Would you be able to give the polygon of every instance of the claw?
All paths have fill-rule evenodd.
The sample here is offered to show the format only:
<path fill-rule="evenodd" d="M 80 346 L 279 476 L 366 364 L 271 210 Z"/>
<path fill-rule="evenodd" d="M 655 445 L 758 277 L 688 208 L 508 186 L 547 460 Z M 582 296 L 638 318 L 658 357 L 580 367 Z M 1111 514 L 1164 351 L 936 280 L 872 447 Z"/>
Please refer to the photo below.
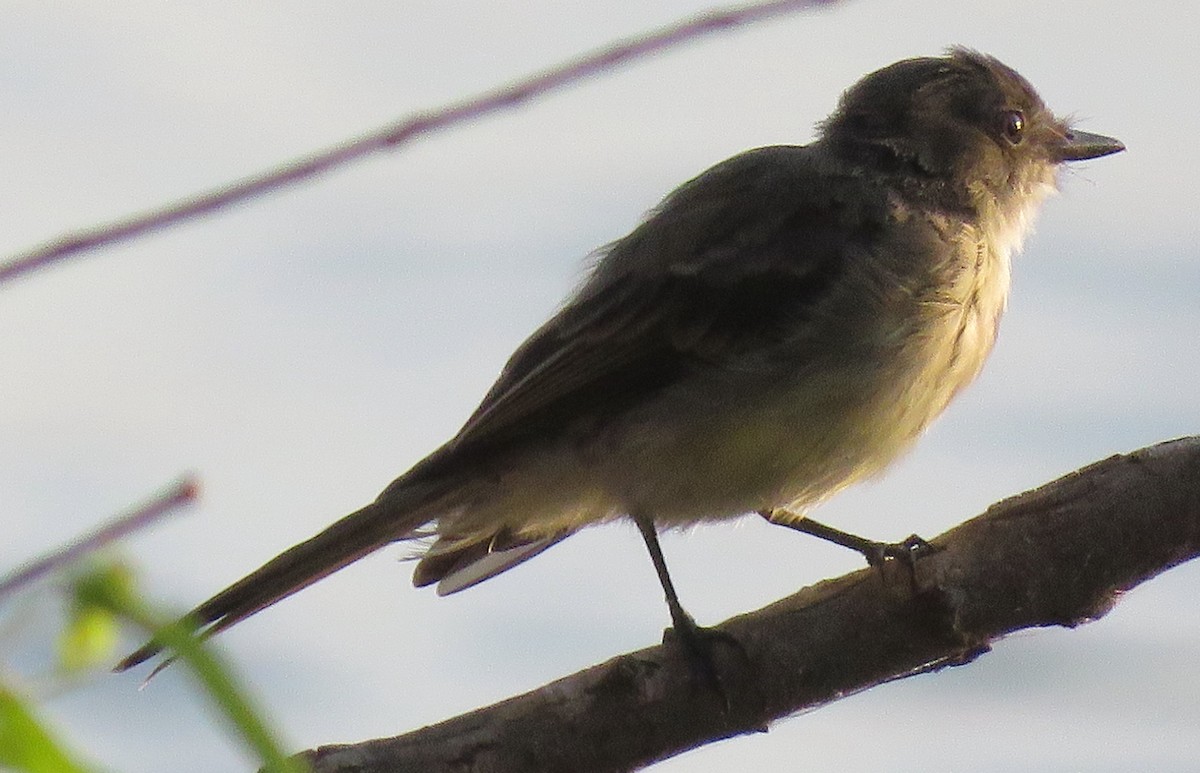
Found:
<path fill-rule="evenodd" d="M 888 559 L 893 559 L 901 562 L 911 569 L 915 569 L 915 561 L 942 550 L 918 535 L 914 534 L 899 542 L 895 543 L 872 542 L 868 544 L 862 552 L 869 565 L 878 566 Z"/>
<path fill-rule="evenodd" d="M 698 626 L 688 615 L 680 619 L 676 619 L 672 628 L 667 631 L 664 641 L 673 637 L 678 641 L 684 652 L 692 672 L 698 676 L 704 684 L 720 698 L 724 713 L 729 713 L 731 706 L 730 699 L 721 682 L 714 656 L 715 645 L 724 644 L 737 651 L 743 659 L 748 660 L 748 654 L 740 641 L 732 635 L 719 629 Z"/>

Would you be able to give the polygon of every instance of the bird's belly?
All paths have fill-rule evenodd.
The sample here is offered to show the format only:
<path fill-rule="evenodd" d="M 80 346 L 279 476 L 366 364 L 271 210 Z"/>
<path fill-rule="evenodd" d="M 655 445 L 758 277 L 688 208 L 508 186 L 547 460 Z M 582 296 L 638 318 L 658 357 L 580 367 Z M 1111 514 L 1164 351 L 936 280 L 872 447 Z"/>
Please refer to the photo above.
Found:
<path fill-rule="evenodd" d="M 732 386 L 727 383 L 712 386 L 710 394 L 699 389 L 686 400 L 658 406 L 658 415 L 676 420 L 649 419 L 628 428 L 604 456 L 604 488 L 613 492 L 621 510 L 646 512 L 665 525 L 735 517 L 750 511 L 782 507 L 802 512 L 855 482 L 876 475 L 909 448 L 958 391 L 976 377 L 992 344 L 999 311 L 963 308 L 932 318 L 920 334 L 904 342 L 904 348 L 869 351 L 860 357 L 809 369 L 799 374 L 776 373 Z"/>
<path fill-rule="evenodd" d="M 731 391 L 724 406 L 692 411 L 688 421 L 648 422 L 624 434 L 622 445 L 603 463 L 606 488 L 615 492 L 624 510 L 648 513 L 663 525 L 729 518 L 754 510 L 814 504 L 863 475 L 872 473 L 901 451 L 915 432 L 903 427 L 903 417 L 881 415 L 868 404 L 875 402 L 852 376 L 837 384 L 798 383 L 785 388 L 764 389 L 759 396 Z M 689 412 L 672 405 L 677 418 Z M 827 372 L 822 379 L 837 378 Z"/>

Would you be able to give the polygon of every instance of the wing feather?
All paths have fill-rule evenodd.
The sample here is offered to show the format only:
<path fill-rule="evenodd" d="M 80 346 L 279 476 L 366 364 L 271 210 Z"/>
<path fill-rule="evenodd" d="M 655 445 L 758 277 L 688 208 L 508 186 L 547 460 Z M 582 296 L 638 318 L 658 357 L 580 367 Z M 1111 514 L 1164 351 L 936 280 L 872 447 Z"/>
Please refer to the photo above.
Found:
<path fill-rule="evenodd" d="M 736 367 L 738 360 L 796 333 L 796 321 L 812 313 L 841 269 L 840 254 L 854 239 L 855 217 L 847 217 L 828 176 L 817 186 L 809 148 L 779 146 L 747 152 L 722 163 L 674 192 L 633 232 L 604 250 L 590 278 L 566 304 L 513 354 L 491 391 L 455 437 L 412 472 L 419 475 L 445 472 L 444 465 L 473 464 L 578 421 L 597 423 L 676 384 L 697 368 Z"/>

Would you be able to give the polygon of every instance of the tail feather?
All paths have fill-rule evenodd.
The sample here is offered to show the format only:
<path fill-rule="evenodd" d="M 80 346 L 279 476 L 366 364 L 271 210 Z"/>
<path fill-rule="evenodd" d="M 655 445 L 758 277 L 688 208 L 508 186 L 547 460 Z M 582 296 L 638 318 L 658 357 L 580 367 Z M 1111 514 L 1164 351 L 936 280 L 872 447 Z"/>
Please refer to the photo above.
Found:
<path fill-rule="evenodd" d="M 496 533 L 490 540 L 482 540 L 460 545 L 440 540 L 422 557 L 414 571 L 413 584 L 419 588 L 438 582 L 437 592 L 439 596 L 449 595 L 474 586 L 503 572 L 537 555 L 571 535 L 573 531 L 564 531 L 550 536 L 536 539 L 513 539 L 505 532 Z"/>
<path fill-rule="evenodd" d="M 537 540 L 498 551 L 492 551 L 466 565 L 457 566 L 439 580 L 437 590 L 438 596 L 446 596 L 474 586 L 534 557 L 574 533 L 567 531 L 551 537 Z"/>
<path fill-rule="evenodd" d="M 265 608 L 303 589 L 334 572 L 392 542 L 410 535 L 423 521 L 414 524 L 407 513 L 396 514 L 394 507 L 385 507 L 376 502 L 346 516 L 315 536 L 291 548 L 195 608 L 187 617 L 206 638 L 226 629 Z M 152 640 L 116 665 L 114 671 L 124 671 L 153 657 L 162 650 L 162 645 Z"/>

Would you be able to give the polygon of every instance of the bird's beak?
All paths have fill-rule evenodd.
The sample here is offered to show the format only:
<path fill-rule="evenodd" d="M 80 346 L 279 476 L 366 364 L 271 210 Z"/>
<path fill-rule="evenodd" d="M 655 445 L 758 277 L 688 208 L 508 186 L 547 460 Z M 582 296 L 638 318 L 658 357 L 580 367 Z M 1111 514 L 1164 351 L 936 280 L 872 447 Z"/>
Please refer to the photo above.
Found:
<path fill-rule="evenodd" d="M 1062 144 L 1059 148 L 1058 161 L 1073 161 L 1097 158 L 1125 150 L 1125 145 L 1117 139 L 1102 135 L 1075 130 L 1069 130 L 1066 134 Z"/>

